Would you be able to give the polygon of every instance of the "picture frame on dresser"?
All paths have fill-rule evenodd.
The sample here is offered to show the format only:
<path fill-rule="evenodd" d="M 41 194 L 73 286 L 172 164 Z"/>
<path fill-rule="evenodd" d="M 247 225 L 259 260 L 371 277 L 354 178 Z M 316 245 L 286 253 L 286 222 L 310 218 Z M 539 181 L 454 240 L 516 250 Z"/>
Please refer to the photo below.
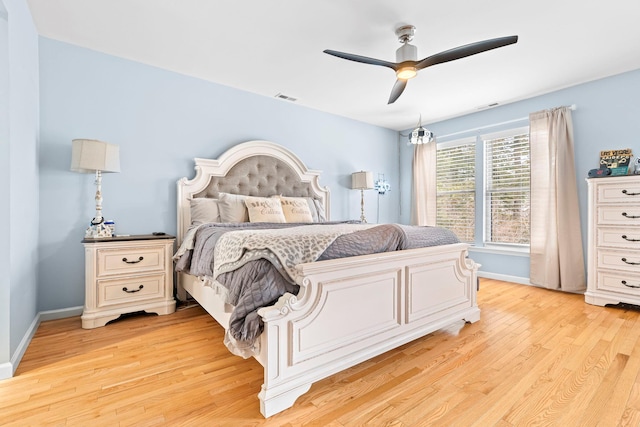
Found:
<path fill-rule="evenodd" d="M 103 238 L 86 238 L 82 241 L 85 251 L 85 304 L 81 318 L 82 328 L 89 329 L 104 326 L 110 321 L 118 318 L 123 314 L 142 311 L 162 315 L 173 313 L 175 309 L 173 270 L 172 258 L 175 244 L 175 237 L 167 234 L 119 236 Z"/>
<path fill-rule="evenodd" d="M 608 305 L 629 304 L 640 306 L 640 176 L 635 175 L 587 179 L 588 189 L 588 235 L 587 290 L 585 294 L 585 301 L 590 304 L 602 306 Z"/>

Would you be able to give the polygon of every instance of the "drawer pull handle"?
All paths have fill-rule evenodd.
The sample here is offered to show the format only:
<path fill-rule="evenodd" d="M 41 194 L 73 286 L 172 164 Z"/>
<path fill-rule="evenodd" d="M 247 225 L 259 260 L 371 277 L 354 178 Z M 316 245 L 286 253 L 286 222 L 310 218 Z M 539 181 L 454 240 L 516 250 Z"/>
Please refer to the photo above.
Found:
<path fill-rule="evenodd" d="M 628 283 L 624 280 L 622 280 L 621 283 L 625 286 L 626 286 L 630 288 L 640 288 L 640 286 L 635 285 L 631 285 L 627 284 Z"/>
<path fill-rule="evenodd" d="M 626 195 L 633 196 L 640 195 L 640 193 L 631 193 L 627 192 L 626 188 L 625 190 L 622 190 L 622 193 Z"/>
<path fill-rule="evenodd" d="M 145 258 L 142 256 L 141 255 L 138 259 L 138 260 L 129 261 L 125 256 L 122 260 L 122 261 L 129 264 L 135 264 L 140 262 Z"/>
<path fill-rule="evenodd" d="M 640 218 L 640 216 L 634 215 L 629 215 L 625 212 L 623 212 L 622 215 L 623 216 L 630 219 L 635 219 Z"/>
<path fill-rule="evenodd" d="M 636 262 L 630 262 L 626 260 L 628 259 L 624 258 L 621 258 L 622 261 L 627 264 L 632 265 L 640 265 L 640 263 Z"/>
<path fill-rule="evenodd" d="M 127 293 L 133 293 L 138 292 L 142 290 L 144 286 L 143 285 L 139 285 L 138 289 L 130 290 L 129 291 L 127 287 L 123 287 L 122 290 Z"/>
<path fill-rule="evenodd" d="M 621 237 L 626 240 L 632 242 L 636 242 L 640 241 L 640 239 L 638 239 L 628 238 L 626 235 L 622 235 Z"/>

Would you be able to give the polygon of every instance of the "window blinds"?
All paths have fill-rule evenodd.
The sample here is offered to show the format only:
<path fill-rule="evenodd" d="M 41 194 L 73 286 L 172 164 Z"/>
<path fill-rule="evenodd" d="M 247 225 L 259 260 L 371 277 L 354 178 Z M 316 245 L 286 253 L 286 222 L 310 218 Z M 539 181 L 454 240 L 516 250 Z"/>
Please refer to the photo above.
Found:
<path fill-rule="evenodd" d="M 464 142 L 451 146 L 439 147 L 437 153 L 436 180 L 437 198 L 436 196 L 437 210 L 436 225 L 451 229 L 461 241 L 474 242 L 475 231 L 475 141 L 472 142 Z"/>
<path fill-rule="evenodd" d="M 530 166 L 529 137 L 528 132 L 506 136 L 492 137 L 490 135 L 482 137 L 485 150 L 485 243 L 529 244 L 530 238 Z"/>

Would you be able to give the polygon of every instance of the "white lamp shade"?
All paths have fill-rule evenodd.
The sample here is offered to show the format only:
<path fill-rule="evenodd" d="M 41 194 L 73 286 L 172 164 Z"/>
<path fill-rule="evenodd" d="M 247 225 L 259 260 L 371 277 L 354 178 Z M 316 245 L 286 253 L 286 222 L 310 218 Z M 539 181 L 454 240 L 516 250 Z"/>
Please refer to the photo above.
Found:
<path fill-rule="evenodd" d="M 74 139 L 72 142 L 72 148 L 71 171 L 86 173 L 93 173 L 97 171 L 106 172 L 120 172 L 119 147 L 116 145 L 96 140 L 82 139 Z"/>
<path fill-rule="evenodd" d="M 369 171 L 361 171 L 352 173 L 352 189 L 358 189 L 362 190 L 367 189 L 374 189 L 373 173 Z"/>

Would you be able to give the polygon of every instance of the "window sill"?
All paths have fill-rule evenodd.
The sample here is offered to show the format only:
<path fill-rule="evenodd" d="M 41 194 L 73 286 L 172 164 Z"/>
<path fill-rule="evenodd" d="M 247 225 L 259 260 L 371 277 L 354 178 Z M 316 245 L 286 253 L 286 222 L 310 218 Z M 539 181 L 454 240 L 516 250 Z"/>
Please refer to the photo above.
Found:
<path fill-rule="evenodd" d="M 529 257 L 530 251 L 529 247 L 486 247 L 470 246 L 469 251 L 473 252 L 493 254 L 516 256 Z"/>

